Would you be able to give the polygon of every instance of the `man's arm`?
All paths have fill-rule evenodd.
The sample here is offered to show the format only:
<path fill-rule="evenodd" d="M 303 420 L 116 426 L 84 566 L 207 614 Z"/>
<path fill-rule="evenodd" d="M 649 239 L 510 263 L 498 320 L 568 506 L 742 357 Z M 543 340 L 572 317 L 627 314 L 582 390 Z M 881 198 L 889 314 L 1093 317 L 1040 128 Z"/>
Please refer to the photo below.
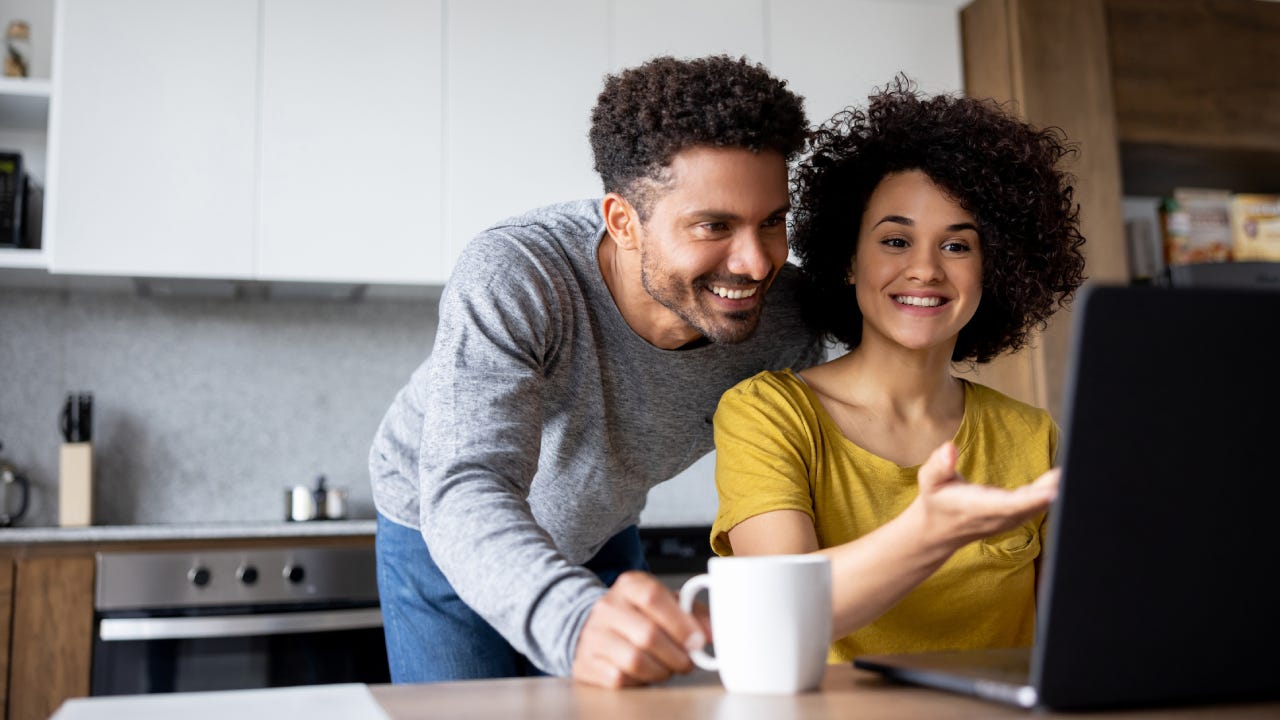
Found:
<path fill-rule="evenodd" d="M 614 685 L 657 680 L 689 668 L 683 642 L 698 626 L 677 608 L 674 599 L 651 575 L 629 574 L 608 592 L 590 570 L 570 564 L 534 519 L 526 499 L 537 468 L 541 441 L 544 368 L 558 350 L 562 299 L 568 290 L 552 286 L 527 257 L 500 242 L 487 242 L 468 253 L 441 301 L 436 345 L 426 377 L 427 387 L 420 464 L 420 525 L 433 557 L 460 597 L 538 667 L 558 675 L 576 675 L 596 684 Z"/>

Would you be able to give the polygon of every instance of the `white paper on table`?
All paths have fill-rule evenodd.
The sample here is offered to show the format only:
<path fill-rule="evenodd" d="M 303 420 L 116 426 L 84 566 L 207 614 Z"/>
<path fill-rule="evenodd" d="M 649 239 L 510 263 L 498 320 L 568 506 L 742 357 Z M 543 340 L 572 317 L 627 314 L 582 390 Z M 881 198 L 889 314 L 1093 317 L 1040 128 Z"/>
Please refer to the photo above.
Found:
<path fill-rule="evenodd" d="M 50 720 L 99 720 L 122 718 L 131 720 L 287 720 L 390 720 L 373 698 L 366 685 L 357 683 L 262 689 L 78 698 L 65 701 Z"/>

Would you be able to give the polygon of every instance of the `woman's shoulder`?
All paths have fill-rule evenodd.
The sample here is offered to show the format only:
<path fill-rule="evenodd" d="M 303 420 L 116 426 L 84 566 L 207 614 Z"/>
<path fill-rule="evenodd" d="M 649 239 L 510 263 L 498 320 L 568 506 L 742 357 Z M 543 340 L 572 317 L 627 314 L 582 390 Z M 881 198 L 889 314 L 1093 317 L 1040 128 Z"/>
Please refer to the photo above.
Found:
<path fill-rule="evenodd" d="M 971 395 L 977 402 L 981 415 L 981 421 L 985 424 L 995 423 L 1020 427 L 1031 433 L 1050 432 L 1055 427 L 1053 419 L 1049 412 L 1044 409 L 1011 397 L 991 387 L 961 378 Z"/>
<path fill-rule="evenodd" d="M 720 401 L 718 413 L 749 408 L 756 411 L 806 417 L 811 414 L 811 392 L 800 377 L 791 369 L 763 371 L 741 381 L 724 393 Z"/>

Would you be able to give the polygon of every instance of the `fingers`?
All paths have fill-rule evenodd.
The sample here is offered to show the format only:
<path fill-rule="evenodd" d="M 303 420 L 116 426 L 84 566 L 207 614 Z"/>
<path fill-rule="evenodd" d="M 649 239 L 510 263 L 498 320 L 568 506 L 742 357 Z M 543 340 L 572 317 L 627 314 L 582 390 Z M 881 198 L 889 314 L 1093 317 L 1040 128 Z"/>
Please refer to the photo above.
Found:
<path fill-rule="evenodd" d="M 948 441 L 939 446 L 926 460 L 918 470 L 918 483 L 922 495 L 958 477 L 956 472 L 957 452 L 955 446 L 952 442 Z"/>
<path fill-rule="evenodd" d="M 575 679 L 593 684 L 614 687 L 662 681 L 678 672 L 687 672 L 693 668 L 686 647 L 700 647 L 706 642 L 699 621 L 680 610 L 674 594 L 652 576 L 644 573 L 631 572 L 623 574 L 592 609 L 580 634 L 576 650 L 573 672 Z"/>

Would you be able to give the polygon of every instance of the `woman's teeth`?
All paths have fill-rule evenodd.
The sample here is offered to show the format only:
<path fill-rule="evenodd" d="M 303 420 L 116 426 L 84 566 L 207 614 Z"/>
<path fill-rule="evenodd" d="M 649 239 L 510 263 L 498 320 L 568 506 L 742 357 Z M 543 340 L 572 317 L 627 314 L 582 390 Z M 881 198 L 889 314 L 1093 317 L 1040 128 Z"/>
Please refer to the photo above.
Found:
<path fill-rule="evenodd" d="M 710 290 L 723 298 L 730 299 L 741 299 L 753 296 L 758 291 L 758 285 L 749 289 L 743 289 L 735 290 L 722 287 L 711 286 Z"/>
<path fill-rule="evenodd" d="M 935 307 L 943 303 L 943 299 L 939 297 L 896 296 L 894 300 L 901 304 L 922 307 Z"/>

